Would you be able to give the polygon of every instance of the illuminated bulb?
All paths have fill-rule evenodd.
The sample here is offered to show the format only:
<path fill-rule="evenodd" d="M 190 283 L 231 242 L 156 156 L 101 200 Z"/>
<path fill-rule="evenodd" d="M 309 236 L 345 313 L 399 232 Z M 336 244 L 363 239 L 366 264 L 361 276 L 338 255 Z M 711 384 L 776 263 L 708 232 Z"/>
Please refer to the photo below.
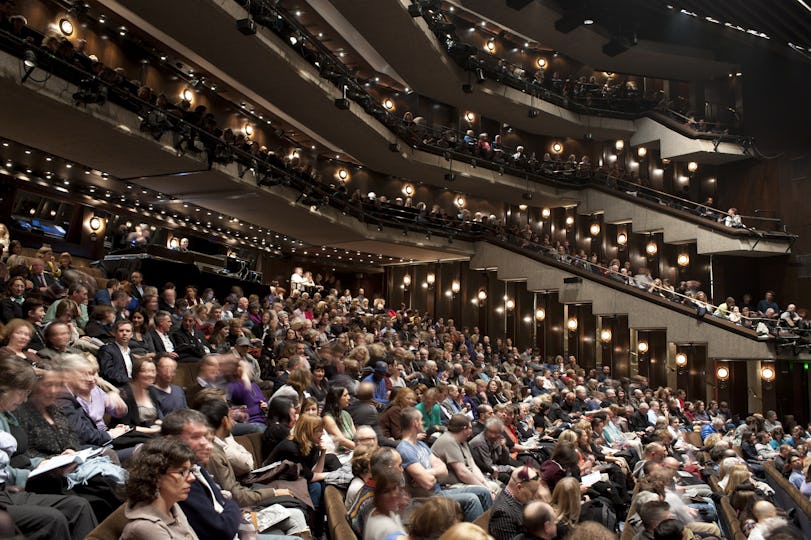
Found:
<path fill-rule="evenodd" d="M 520 204 L 518 207 L 520 211 L 526 211 L 528 207 L 526 204 Z"/>
<path fill-rule="evenodd" d="M 426 279 L 426 283 L 430 286 L 434 285 L 435 283 L 436 278 L 435 274 L 432 272 L 427 274 Z"/>
<path fill-rule="evenodd" d="M 542 308 L 537 308 L 535 312 L 535 317 L 536 321 L 543 321 L 545 318 L 545 310 Z"/>
<path fill-rule="evenodd" d="M 696 162 L 692 161 L 690 162 L 689 162 L 687 167 L 688 171 L 693 172 L 694 172 L 698 169 L 698 165 Z"/>
<path fill-rule="evenodd" d="M 390 111 L 394 109 L 394 103 L 392 99 L 388 98 L 386 98 L 383 102 L 383 106 L 385 109 Z"/>
<path fill-rule="evenodd" d="M 685 267 L 689 265 L 690 260 L 689 255 L 685 254 L 679 254 L 677 258 L 677 262 L 678 266 Z"/>
<path fill-rule="evenodd" d="M 622 246 L 626 244 L 627 244 L 628 238 L 626 233 L 622 232 L 620 232 L 617 236 L 617 244 Z"/>
<path fill-rule="evenodd" d="M 716 371 L 716 375 L 718 379 L 722 381 L 726 381 L 729 377 L 730 373 L 728 368 L 723 366 L 720 366 Z"/>
<path fill-rule="evenodd" d="M 411 285 L 412 279 L 411 281 L 411 276 L 408 274 L 407 274 L 403 276 L 403 284 L 405 287 L 409 287 Z"/>
<path fill-rule="evenodd" d="M 642 341 L 638 343 L 638 351 L 643 354 L 647 353 L 649 349 L 649 345 L 646 341 Z"/>
<path fill-rule="evenodd" d="M 74 32 L 74 24 L 66 17 L 62 17 L 59 22 L 59 28 L 62 33 L 66 36 L 71 36 Z"/>
<path fill-rule="evenodd" d="M 559 154 L 563 151 L 563 147 L 561 143 L 557 142 L 556 142 L 552 144 L 552 149 L 554 153 Z"/>
<path fill-rule="evenodd" d="M 566 226 L 569 227 L 573 225 L 574 223 L 574 217 L 570 215 L 566 217 L 565 222 Z"/>
<path fill-rule="evenodd" d="M 615 142 L 615 146 L 616 150 L 621 151 L 624 149 L 624 141 L 622 140 L 618 140 Z"/>
<path fill-rule="evenodd" d="M 494 39 L 491 39 L 486 42 L 485 47 L 486 50 L 491 53 L 494 53 L 496 48 Z"/>
<path fill-rule="evenodd" d="M 551 214 L 551 210 L 548 208 L 543 208 L 541 213 L 542 217 L 542 218 L 547 219 L 549 218 Z"/>
<path fill-rule="evenodd" d="M 487 294 L 485 290 L 483 289 L 482 289 L 478 291 L 477 296 L 478 300 L 481 301 L 485 301 L 487 298 Z"/>
<path fill-rule="evenodd" d="M 505 306 L 508 311 L 512 311 L 515 307 L 515 302 L 514 300 L 510 298 L 505 301 Z"/>
<path fill-rule="evenodd" d="M 600 333 L 600 340 L 605 343 L 610 342 L 612 338 L 612 333 L 610 329 L 602 329 Z"/>
<path fill-rule="evenodd" d="M 467 111 L 464 116 L 465 120 L 470 123 L 472 123 L 475 119 L 475 114 L 472 112 L 471 111 Z"/>
<path fill-rule="evenodd" d="M 460 292 L 461 286 L 460 281 L 456 279 L 452 281 L 451 287 L 451 291 L 453 294 L 457 294 Z"/>
<path fill-rule="evenodd" d="M 181 99 L 185 101 L 190 102 L 192 101 L 194 95 L 192 91 L 193 90 L 191 90 L 187 88 L 182 91 L 181 95 Z"/>
<path fill-rule="evenodd" d="M 462 208 L 465 206 L 466 202 L 464 197 L 460 195 L 461 196 L 457 196 L 454 202 L 457 207 Z"/>
<path fill-rule="evenodd" d="M 254 133 L 254 129 L 252 125 L 247 123 L 243 129 L 244 133 L 247 137 L 251 137 Z"/>
<path fill-rule="evenodd" d="M 547 63 L 546 59 L 542 57 L 541 57 L 537 59 L 536 63 L 539 68 L 543 69 L 546 67 Z"/>
<path fill-rule="evenodd" d="M 775 378 L 776 374 L 774 368 L 770 366 L 764 366 L 761 370 L 761 375 L 762 379 L 766 382 L 772 382 Z"/>
<path fill-rule="evenodd" d="M 641 158 L 646 156 L 647 152 L 646 148 L 644 147 L 639 147 L 637 151 L 638 156 Z"/>
<path fill-rule="evenodd" d="M 687 365 L 687 360 L 688 362 L 687 355 L 684 353 L 678 353 L 675 357 L 675 362 L 678 367 L 683 367 Z"/>
<path fill-rule="evenodd" d="M 646 250 L 647 254 L 651 256 L 655 255 L 658 251 L 658 247 L 656 243 L 655 242 L 651 240 L 646 245 Z"/>
<path fill-rule="evenodd" d="M 406 184 L 403 189 L 403 193 L 407 196 L 412 196 L 414 192 L 414 188 L 411 184 Z"/>
<path fill-rule="evenodd" d="M 601 228 L 599 223 L 595 222 L 590 225 L 590 229 L 589 229 L 591 236 L 595 236 L 599 235 Z"/>
<path fill-rule="evenodd" d="M 339 179 L 341 180 L 345 180 L 348 178 L 349 174 L 347 170 L 342 168 L 343 169 L 339 169 L 338 174 Z"/>
<path fill-rule="evenodd" d="M 578 327 L 578 322 L 576 318 L 572 317 L 568 319 L 566 324 L 569 331 L 575 331 Z"/>

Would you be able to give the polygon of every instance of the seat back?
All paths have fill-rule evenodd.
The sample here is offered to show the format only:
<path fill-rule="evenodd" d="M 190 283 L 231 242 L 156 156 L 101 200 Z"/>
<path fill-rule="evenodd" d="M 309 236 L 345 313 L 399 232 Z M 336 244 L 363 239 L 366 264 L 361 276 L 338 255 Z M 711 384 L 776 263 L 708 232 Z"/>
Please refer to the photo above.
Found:
<path fill-rule="evenodd" d="M 96 527 L 86 538 L 86 540 L 118 540 L 121 536 L 128 520 L 124 513 L 126 504 L 123 504 L 118 508 Z"/>
<path fill-rule="evenodd" d="M 330 540 L 358 540 L 348 521 L 347 516 L 347 511 L 344 501 L 344 492 L 331 485 L 327 485 L 324 491 L 324 501 L 327 514 L 329 533 Z"/>
<path fill-rule="evenodd" d="M 254 459 L 254 467 L 260 467 L 264 460 L 262 453 L 262 433 L 252 433 L 250 434 L 237 436 L 233 438 L 251 453 Z"/>

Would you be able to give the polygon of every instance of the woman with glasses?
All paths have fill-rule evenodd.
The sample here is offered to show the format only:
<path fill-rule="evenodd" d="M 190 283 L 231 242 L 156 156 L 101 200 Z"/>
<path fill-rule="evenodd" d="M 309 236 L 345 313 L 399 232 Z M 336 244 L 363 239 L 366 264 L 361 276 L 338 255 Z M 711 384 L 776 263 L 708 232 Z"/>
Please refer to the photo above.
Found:
<path fill-rule="evenodd" d="M 121 540 L 150 540 L 157 538 L 194 540 L 198 538 L 177 503 L 186 500 L 195 477 L 192 464 L 195 456 L 186 443 L 174 438 L 166 437 L 151 441 L 143 446 L 133 458 L 129 467 L 129 477 L 126 487 L 127 500 L 124 514 L 129 520 L 121 535 Z"/>

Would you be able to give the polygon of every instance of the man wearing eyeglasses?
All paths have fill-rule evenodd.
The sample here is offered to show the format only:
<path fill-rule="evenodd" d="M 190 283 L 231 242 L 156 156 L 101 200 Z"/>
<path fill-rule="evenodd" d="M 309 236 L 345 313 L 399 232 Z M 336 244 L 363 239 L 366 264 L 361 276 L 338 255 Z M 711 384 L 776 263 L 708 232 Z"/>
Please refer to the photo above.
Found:
<path fill-rule="evenodd" d="M 497 540 L 509 540 L 524 531 L 523 512 L 523 507 L 533 500 L 542 500 L 548 502 L 551 498 L 550 491 L 536 470 L 525 465 L 514 470 L 508 483 L 495 499 L 488 527 L 490 534 Z"/>

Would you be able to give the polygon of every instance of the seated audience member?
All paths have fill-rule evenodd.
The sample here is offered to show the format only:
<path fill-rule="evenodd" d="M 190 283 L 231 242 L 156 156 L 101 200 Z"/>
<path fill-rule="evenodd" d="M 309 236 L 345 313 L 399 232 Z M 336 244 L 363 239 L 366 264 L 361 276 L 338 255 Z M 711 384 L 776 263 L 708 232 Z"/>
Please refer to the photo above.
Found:
<path fill-rule="evenodd" d="M 418 506 L 410 513 L 408 526 L 408 539 L 431 538 L 437 538 L 443 533 L 462 521 L 464 516 L 458 503 L 450 499 L 439 497 L 429 499 Z"/>
<path fill-rule="evenodd" d="M 103 446 L 130 430 L 129 426 L 120 424 L 113 428 L 108 428 L 104 420 L 104 414 L 121 417 L 127 413 L 127 406 L 115 391 L 105 392 L 96 385 L 97 366 L 85 357 L 77 354 L 67 354 L 61 357 L 60 362 L 64 375 L 64 388 L 56 400 L 56 404 L 65 416 L 72 431 L 76 433 L 82 446 Z"/>
<path fill-rule="evenodd" d="M 151 340 L 153 350 L 157 353 L 166 352 L 174 359 L 180 358 L 178 354 L 175 350 L 175 346 L 170 336 L 173 324 L 171 312 L 161 310 L 155 316 L 155 327 L 149 330 L 147 334 Z"/>
<path fill-rule="evenodd" d="M 203 357 L 198 367 L 198 374 L 195 383 L 189 387 L 185 389 L 187 401 L 192 407 L 196 407 L 196 396 L 202 389 L 209 388 L 216 388 L 224 390 L 227 384 L 223 376 L 220 361 L 222 355 L 216 354 L 208 354 Z"/>
<path fill-rule="evenodd" d="M 289 438 L 283 441 L 272 450 L 265 462 L 270 463 L 285 460 L 289 460 L 302 465 L 301 476 L 307 480 L 310 496 L 315 509 L 320 509 L 326 474 L 324 468 L 326 453 L 322 446 L 321 439 L 324 432 L 324 424 L 323 419 L 309 415 L 302 415 L 297 421 L 291 432 Z"/>
<path fill-rule="evenodd" d="M 581 511 L 581 493 L 579 481 L 572 477 L 567 477 L 560 480 L 555 487 L 550 503 L 554 509 L 557 521 L 558 535 L 564 537 L 579 523 Z"/>
<path fill-rule="evenodd" d="M 382 412 L 378 418 L 380 428 L 383 435 L 398 442 L 401 437 L 400 418 L 400 414 L 403 409 L 407 407 L 414 407 L 417 403 L 416 395 L 412 389 L 408 388 L 400 388 L 390 402 L 389 407 Z"/>
<path fill-rule="evenodd" d="M 379 404 L 387 404 L 389 400 L 390 385 L 390 381 L 387 381 L 388 377 L 388 363 L 381 361 L 375 363 L 373 373 L 362 380 L 362 382 L 367 382 L 374 385 L 373 396 L 374 394 L 374 401 Z"/>
<path fill-rule="evenodd" d="M 374 451 L 370 459 L 370 474 L 368 480 L 363 484 L 358 492 L 352 505 L 347 507 L 347 518 L 353 530 L 358 537 L 363 537 L 366 521 L 373 507 L 375 489 L 374 474 L 381 475 L 387 470 L 401 471 L 403 461 L 399 453 L 394 449 L 387 447 L 381 447 Z"/>
<path fill-rule="evenodd" d="M 143 446 L 130 462 L 129 468 L 129 476 L 126 486 L 127 503 L 124 511 L 128 521 L 121 535 L 121 540 L 150 540 L 156 538 L 198 538 L 178 503 L 186 500 L 195 481 L 194 467 L 195 455 L 185 442 L 168 437 L 155 439 Z"/>
<path fill-rule="evenodd" d="M 56 361 L 60 357 L 67 354 L 83 354 L 81 349 L 70 346 L 71 336 L 71 331 L 70 326 L 66 323 L 55 321 L 48 325 L 44 330 L 45 347 L 37 352 L 37 355 L 44 359 Z"/>
<path fill-rule="evenodd" d="M 24 402 L 29 391 L 33 388 L 37 377 L 32 367 L 5 354 L 0 354 L 0 475 L 5 481 L 6 489 L 0 491 L 0 504 L 25 537 L 53 540 L 74 540 L 86 537 L 93 529 L 97 523 L 90 505 L 86 500 L 76 496 L 51 495 L 35 494 L 24 491 L 30 470 L 13 467 L 10 463 L 10 459 L 17 449 L 17 440 L 11 433 L 7 414 L 12 412 Z"/>
<path fill-rule="evenodd" d="M 13 319 L 0 330 L 0 342 L 4 345 L 0 350 L 0 354 L 10 355 L 35 367 L 39 358 L 35 352 L 28 347 L 34 332 L 33 325 L 23 319 Z"/>
<path fill-rule="evenodd" d="M 357 397 L 356 401 L 347 407 L 347 411 L 352 419 L 355 426 L 359 426 L 363 425 L 371 427 L 375 432 L 381 445 L 387 446 L 396 447 L 397 441 L 389 438 L 384 435 L 380 427 L 378 411 L 375 405 L 374 390 L 374 384 L 370 382 L 361 382 L 358 388 Z M 357 434 L 354 441 L 357 443 Z"/>
<path fill-rule="evenodd" d="M 323 411 L 324 426 L 327 433 L 331 438 L 336 455 L 341 459 L 347 460 L 351 451 L 355 446 L 355 424 L 346 409 L 350 402 L 350 393 L 345 387 L 335 386 L 328 392 Z"/>
<path fill-rule="evenodd" d="M 494 497 L 498 490 L 498 485 L 496 481 L 488 480 L 476 464 L 467 442 L 468 436 L 472 430 L 471 420 L 463 414 L 457 414 L 451 417 L 447 427 L 447 432 L 442 434 L 434 443 L 431 449 L 432 453 L 445 463 L 448 469 L 448 475 L 443 482 L 444 486 L 460 488 L 467 486 L 477 486 L 487 489 Z M 488 506 L 493 505 L 491 500 Z"/>
<path fill-rule="evenodd" d="M 790 458 L 788 465 L 790 473 L 789 474 L 789 482 L 798 489 L 800 489 L 805 480 L 804 465 L 804 461 L 802 457 L 795 455 Z"/>
<path fill-rule="evenodd" d="M 32 297 L 25 300 L 22 305 L 23 318 L 32 325 L 33 329 L 32 338 L 28 345 L 28 348 L 38 352 L 46 347 L 44 336 L 44 327 L 42 323 L 45 313 L 45 309 L 42 300 Z"/>
<path fill-rule="evenodd" d="M 254 432 L 263 432 L 266 428 L 266 415 L 267 405 L 263 392 L 256 383 L 251 380 L 250 376 L 252 369 L 248 363 L 231 356 L 225 356 L 223 364 L 223 372 L 229 381 L 226 387 L 227 394 L 232 405 L 245 407 L 248 415 L 247 422 L 252 427 Z"/>
<path fill-rule="evenodd" d="M 637 509 L 643 528 L 634 536 L 633 540 L 653 540 L 656 527 L 662 522 L 673 518 L 669 510 L 669 504 L 661 500 L 653 500 L 643 504 Z"/>
<path fill-rule="evenodd" d="M 402 438 L 396 449 L 402 457 L 403 467 L 406 473 L 406 479 L 413 495 L 418 496 L 429 495 L 439 495 L 448 497 L 459 502 L 463 510 L 467 521 L 473 521 L 492 505 L 492 497 L 488 489 L 483 487 L 473 486 L 461 489 L 441 489 L 441 481 L 448 475 L 448 470 L 445 464 L 436 456 L 432 454 L 430 449 L 420 438 L 425 433 L 421 411 L 410 407 L 402 410 L 401 421 Z"/>
<path fill-rule="evenodd" d="M 120 282 L 116 279 L 109 279 L 107 282 L 105 287 L 96 291 L 93 297 L 93 305 L 112 305 L 112 294 L 119 289 Z"/>
<path fill-rule="evenodd" d="M 188 408 L 185 393 L 181 387 L 173 383 L 177 368 L 177 362 L 169 356 L 164 353 L 160 353 L 154 359 L 156 370 L 156 374 L 155 381 L 153 385 L 154 395 L 157 399 L 159 407 L 164 415 L 174 410 Z"/>
<path fill-rule="evenodd" d="M 513 469 L 511 462 L 510 453 L 503 435 L 503 422 L 498 418 L 488 418 L 485 424 L 485 429 L 469 441 L 469 448 L 474 460 L 479 469 L 491 479 L 507 483 Z"/>
<path fill-rule="evenodd" d="M 283 396 L 272 399 L 269 404 L 266 418 L 267 426 L 262 437 L 262 456 L 267 457 L 277 445 L 288 438 L 292 427 L 295 423 L 298 417 L 298 411 L 295 402 L 291 399 Z"/>
<path fill-rule="evenodd" d="M 91 338 L 97 339 L 103 343 L 110 343 L 114 341 L 113 326 L 116 319 L 116 313 L 112 306 L 108 305 L 95 305 L 90 315 L 90 320 L 85 328 L 85 335 Z"/>
<path fill-rule="evenodd" d="M 206 467 L 221 488 L 230 493 L 233 500 L 242 508 L 248 508 L 258 506 L 268 506 L 276 503 L 279 497 L 288 497 L 292 495 L 289 489 L 278 489 L 256 485 L 252 487 L 246 487 L 239 483 L 226 453 L 226 447 L 230 444 L 237 444 L 231 437 L 231 430 L 233 423 L 229 413 L 229 407 L 225 401 L 214 399 L 203 403 L 200 407 L 200 411 L 206 418 L 214 434 L 214 439 L 211 449 L 211 454 Z M 310 536 L 309 526 L 301 508 L 292 508 L 288 507 L 289 517 L 273 526 L 270 531 L 262 531 L 267 534 L 287 534 L 299 536 L 305 535 Z"/>
<path fill-rule="evenodd" d="M 353 478 L 347 489 L 345 499 L 345 508 L 351 508 L 357 499 L 357 497 L 363 485 L 371 480 L 371 460 L 372 454 L 379 448 L 375 445 L 359 445 L 353 452 L 351 463 Z"/>
<path fill-rule="evenodd" d="M 517 535 L 514 540 L 553 540 L 559 537 L 557 533 L 557 522 L 554 509 L 548 503 L 538 500 L 530 502 L 523 508 L 523 527 L 525 532 Z"/>
<path fill-rule="evenodd" d="M 522 509 L 535 500 L 540 500 L 547 502 L 551 499 L 551 495 L 544 481 L 536 470 L 528 466 L 524 465 L 513 471 L 507 484 L 497 496 L 494 502 L 488 526 L 489 533 L 497 540 L 510 540 L 523 531 L 523 522 Z M 552 520 L 556 521 L 554 514 Z"/>
<path fill-rule="evenodd" d="M 363 540 L 384 540 L 391 535 L 405 535 L 405 530 L 400 513 L 407 503 L 407 498 L 402 489 L 403 474 L 399 469 L 388 468 L 374 471 L 372 478 L 375 484 L 373 508 L 365 522 Z"/>
<path fill-rule="evenodd" d="M 74 318 L 74 321 L 77 327 L 83 329 L 89 321 L 88 311 L 87 310 L 88 296 L 89 292 L 87 286 L 77 282 L 72 284 L 68 288 L 68 294 L 66 298 L 57 300 L 50 305 L 46 313 L 44 320 L 45 323 L 50 323 L 58 318 L 57 311 L 60 305 L 68 300 L 74 302 L 77 308 L 78 312 Z"/>
<path fill-rule="evenodd" d="M 133 361 L 131 382 L 120 389 L 121 397 L 127 407 L 126 414 L 116 420 L 125 425 L 131 426 L 138 432 L 150 435 L 157 434 L 160 430 L 159 425 L 164 415 L 160 407 L 157 391 L 153 386 L 156 375 L 156 369 L 153 360 L 149 358 L 137 358 Z"/>
<path fill-rule="evenodd" d="M 762 499 L 754 504 L 752 512 L 757 523 L 747 537 L 751 540 L 765 540 L 770 537 L 771 531 L 780 527 L 787 525 L 786 519 L 778 517 L 776 508 L 773 504 Z"/>
<path fill-rule="evenodd" d="M 191 483 L 187 499 L 178 503 L 199 540 L 219 540 L 235 538 L 244 521 L 241 509 L 234 500 L 225 497 L 217 484 L 206 468 L 211 454 L 212 444 L 209 438 L 210 430 L 205 416 L 196 410 L 184 409 L 172 412 L 165 418 L 161 426 L 162 435 L 185 442 L 195 454 L 194 465 L 198 465 L 199 469 L 192 467 L 192 474 L 196 480 Z"/>
<path fill-rule="evenodd" d="M 171 339 L 174 345 L 174 351 L 177 355 L 177 361 L 182 362 L 197 362 L 211 351 L 207 345 L 205 337 L 196 325 L 194 314 L 190 312 L 186 312 L 182 317 L 180 329 L 171 333 Z"/>
<path fill-rule="evenodd" d="M 0 302 L 0 322 L 6 324 L 13 319 L 22 319 L 24 315 L 22 309 L 22 305 L 25 300 L 26 280 L 22 277 L 18 276 L 10 279 L 7 284 L 5 297 Z"/>
<path fill-rule="evenodd" d="M 132 333 L 132 323 L 126 320 L 115 322 L 114 330 L 115 338 L 114 342 L 106 344 L 100 348 L 97 355 L 99 366 L 99 373 L 102 378 L 117 387 L 122 387 L 128 384 L 132 375 L 133 358 L 129 343 Z"/>

